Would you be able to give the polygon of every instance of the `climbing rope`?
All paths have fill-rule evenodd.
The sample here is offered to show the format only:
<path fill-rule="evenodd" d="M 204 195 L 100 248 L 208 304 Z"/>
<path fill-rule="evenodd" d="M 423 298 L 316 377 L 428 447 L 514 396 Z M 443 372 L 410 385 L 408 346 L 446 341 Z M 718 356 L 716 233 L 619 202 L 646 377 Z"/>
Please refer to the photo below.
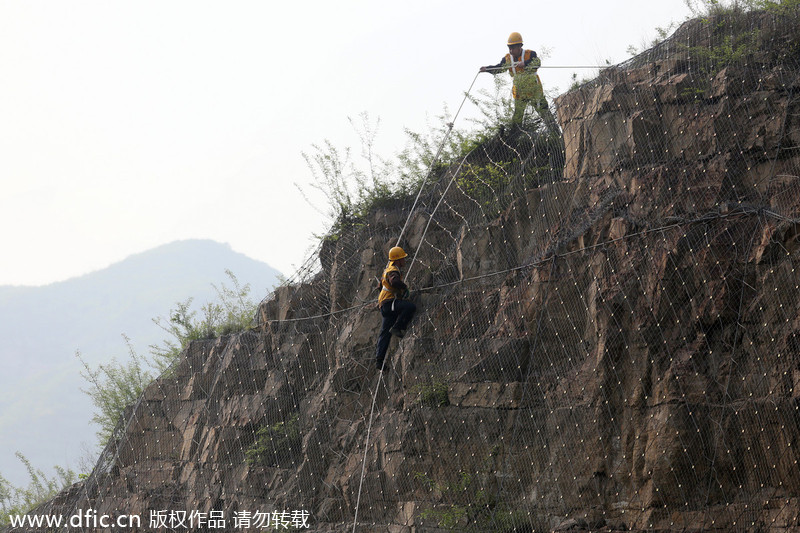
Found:
<path fill-rule="evenodd" d="M 778 77 L 787 88 L 777 100 L 762 99 L 733 82 L 726 87 L 742 116 L 784 117 L 779 129 L 740 137 L 739 123 L 721 116 L 715 125 L 721 137 L 707 146 L 691 142 L 693 119 L 684 114 L 711 101 L 688 86 L 667 109 L 681 113 L 658 115 L 665 132 L 621 139 L 598 123 L 590 152 L 566 152 L 540 137 L 509 144 L 495 139 L 448 169 L 448 180 L 437 173 L 456 135 L 448 131 L 416 194 L 401 213 L 368 219 L 302 265 L 294 284 L 273 303 L 291 304 L 290 318 L 270 320 L 272 305 L 263 305 L 261 324 L 271 335 L 242 335 L 191 356 L 204 368 L 185 388 L 201 420 L 225 401 L 232 405 L 222 413 L 236 413 L 236 404 L 251 402 L 266 414 L 237 429 L 239 441 L 227 440 L 216 455 L 204 450 L 180 452 L 167 468 L 208 469 L 235 453 L 251 462 L 258 444 L 268 449 L 263 465 L 302 470 L 296 482 L 304 498 L 312 488 L 320 522 L 341 522 L 355 533 L 360 520 L 381 529 L 431 522 L 454 510 L 454 490 L 473 530 L 550 529 L 583 509 L 574 497 L 609 498 L 603 516 L 610 528 L 622 513 L 629 528 L 648 526 L 661 507 L 678 529 L 713 529 L 734 523 L 749 531 L 759 529 L 751 504 L 769 502 L 771 516 L 796 517 L 784 487 L 790 486 L 794 444 L 777 451 L 777 442 L 793 442 L 790 366 L 774 364 L 794 356 L 797 341 L 791 288 L 797 261 L 793 228 L 798 222 L 798 164 L 789 154 L 796 132 L 793 81 Z M 400 343 L 408 370 L 391 378 L 391 359 L 372 390 L 360 358 L 372 353 L 365 272 L 376 246 L 394 239 L 401 224 L 399 243 L 413 233 L 414 252 L 404 273 L 419 280 L 415 293 L 431 292 L 407 342 Z M 134 475 L 155 469 L 136 448 L 170 456 L 174 448 L 166 438 L 140 447 L 129 436 L 157 437 L 149 427 L 163 416 L 156 402 L 142 401 L 119 431 L 120 464 Z M 724 193 L 707 188 L 672 156 L 698 149 L 707 151 L 708 162 L 728 153 L 742 170 L 754 154 L 760 168 L 746 176 L 758 186 L 744 191 L 735 176 Z M 720 297 L 731 317 L 695 316 L 690 292 L 709 280 L 702 268 L 716 258 L 726 285 Z M 575 404 L 584 386 L 574 380 L 592 363 L 595 346 L 588 319 L 601 315 L 609 324 L 594 323 L 606 349 L 597 359 L 600 390 L 586 394 L 594 405 Z M 675 372 L 664 408 L 651 383 L 638 389 L 648 393 L 633 406 L 625 387 L 640 376 L 661 376 L 654 363 L 674 364 Z M 636 449 L 615 448 L 624 437 L 622 415 L 640 407 L 648 429 L 671 440 L 637 439 Z M 633 73 L 707 44 L 675 40 L 673 49 L 661 48 L 624 66 L 596 65 Z M 635 169 L 623 169 L 614 183 L 594 180 L 625 160 L 620 140 L 636 148 L 640 191 L 624 181 Z M 622 118 L 654 95 L 645 79 L 619 100 Z M 437 413 L 421 396 L 439 379 L 455 409 Z M 703 376 L 715 398 L 687 402 L 683 377 Z M 116 481 L 100 472 L 92 481 L 92 497 L 114 504 Z M 266 488 L 256 467 L 237 482 L 264 493 L 265 509 L 283 481 Z M 650 472 L 648 489 L 628 481 L 633 461 L 648 466 L 656 459 L 661 473 Z M 588 117 L 597 110 L 592 87 L 573 94 L 563 107 L 582 106 Z M 636 369 L 627 346 L 653 346 L 653 359 Z M 702 62 L 686 60 L 687 82 L 708 83 Z M 746 447 L 729 442 L 729 429 L 739 424 Z M 164 506 L 184 504 L 183 492 L 163 495 Z M 627 193 L 658 200 L 659 205 L 633 204 Z M 515 395 L 498 396 L 487 387 L 494 381 Z M 403 411 L 383 399 L 389 394 L 402 395 Z M 323 276 L 315 271 L 320 257 L 334 266 Z M 664 279 L 648 279 L 652 265 L 662 264 Z M 775 413 L 762 411 L 760 401 L 775 398 Z M 307 397 L 317 394 L 326 402 L 308 410 Z M 224 506 L 247 511 L 235 494 Z M 352 529 L 348 525 L 358 473 L 359 477 Z M 515 343 L 499 360 L 497 348 L 504 342 Z M 469 369 L 486 369 L 485 378 L 464 373 Z M 479 417 L 466 408 L 475 400 L 481 409 Z M 676 315 L 681 322 L 662 326 L 661 320 Z M 381 384 L 386 387 L 380 410 L 376 402 Z M 359 474 L 357 466 L 359 444 L 365 446 Z M 162 377 L 165 392 L 178 378 Z M 749 294 L 764 289 L 756 307 Z M 366 463 L 370 450 L 374 453 L 368 480 Z M 315 431 L 301 442 L 297 430 Z M 211 450 L 215 435 L 201 436 Z M 715 171 L 702 161 L 696 172 Z M 761 306 L 773 316 L 758 320 Z M 388 505 L 414 503 L 395 512 Z M 383 438 L 398 445 L 384 451 Z M 452 250 L 465 252 L 457 265 Z M 117 447 L 105 455 L 116 463 Z M 776 235 L 765 250 L 759 242 Z M 416 482 L 433 490 L 426 496 Z"/>
<path fill-rule="evenodd" d="M 399 245 L 418 204 L 421 194 L 432 173 L 434 166 L 438 161 L 455 123 L 474 86 L 480 72 L 478 72 L 473 79 L 463 98 L 438 147 L 437 152 L 427 168 L 424 180 L 419 188 L 414 201 L 396 242 L 396 247 Z M 382 379 L 386 358 L 384 358 L 378 375 L 378 379 L 373 394 L 365 442 L 365 446 L 358 491 L 354 513 L 353 533 L 356 529 L 365 473 L 366 463 L 369 446 L 371 431 L 374 419 L 374 413 L 377 395 Z M 442 192 L 436 205 L 432 211 L 419 242 L 423 242 L 434 216 L 466 160 L 475 149 L 464 155 L 443 192 Z M 417 246 L 405 275 L 410 274 L 416 260 L 419 249 Z M 549 68 L 603 68 L 599 66 L 552 66 Z M 363 306 L 364 304 L 348 308 L 352 309 Z"/>
<path fill-rule="evenodd" d="M 436 155 L 431 161 L 427 170 L 425 178 L 420 186 L 414 202 L 410 210 L 397 241 L 398 246 L 418 203 L 421 194 L 433 170 L 434 166 L 440 157 L 443 149 L 451 133 L 458 116 L 472 89 L 479 73 L 473 79 L 462 100 L 439 145 Z M 387 357 L 382 362 L 372 400 L 366 436 L 364 454 L 362 465 L 357 498 L 354 512 L 353 533 L 356 531 L 359 509 L 363 486 L 371 430 L 374 419 L 374 413 L 377 395 L 381 383 Z M 408 275 L 419 251 L 419 246 L 415 251 L 406 274 Z M 422 242 L 430 224 L 429 220 L 420 242 Z M 451 185 L 449 183 L 447 188 L 442 194 L 442 199 Z M 432 220 L 433 212 L 430 218 Z"/>
<path fill-rule="evenodd" d="M 426 172 L 425 177 L 418 190 L 417 194 L 404 224 L 398 237 L 396 246 L 399 246 L 404 233 L 417 205 L 422 192 L 432 173 L 434 166 L 439 159 L 446 143 L 452 131 L 454 125 L 462 108 L 468 97 L 480 72 L 478 72 L 473 79 L 460 104 L 454 116 L 452 121 L 448 124 L 448 128 L 440 143 L 437 151 L 434 157 L 431 161 Z"/>

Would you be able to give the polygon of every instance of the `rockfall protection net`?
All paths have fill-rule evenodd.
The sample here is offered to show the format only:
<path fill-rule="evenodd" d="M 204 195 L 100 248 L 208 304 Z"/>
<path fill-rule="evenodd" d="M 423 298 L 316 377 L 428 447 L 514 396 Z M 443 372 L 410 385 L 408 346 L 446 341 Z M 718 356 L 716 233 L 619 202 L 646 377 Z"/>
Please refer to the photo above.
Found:
<path fill-rule="evenodd" d="M 434 174 L 411 212 L 413 197 L 372 213 L 325 242 L 293 279 L 261 304 L 257 326 L 245 333 L 190 345 L 178 367 L 155 382 L 128 413 L 89 479 L 38 512 L 72 516 L 87 509 L 113 517 L 138 514 L 146 531 L 192 530 L 430 531 L 549 531 L 555 529 L 694 531 L 781 531 L 800 527 L 800 410 L 800 251 L 800 33 L 796 14 L 754 13 L 686 22 L 670 39 L 555 100 L 560 136 L 547 131 L 534 114 L 524 131 L 508 129 Z M 374 368 L 375 344 L 380 323 L 375 282 L 405 222 L 409 222 L 401 243 L 415 257 L 408 278 L 418 310 L 406 337 L 392 341 L 383 375 Z M 88 520 L 72 530 L 96 530 Z"/>

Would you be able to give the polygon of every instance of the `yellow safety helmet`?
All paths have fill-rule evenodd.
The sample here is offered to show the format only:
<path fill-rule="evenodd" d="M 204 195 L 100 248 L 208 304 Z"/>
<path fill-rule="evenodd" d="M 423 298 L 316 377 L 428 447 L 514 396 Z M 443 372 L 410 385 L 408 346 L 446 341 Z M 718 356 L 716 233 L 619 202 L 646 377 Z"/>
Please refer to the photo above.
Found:
<path fill-rule="evenodd" d="M 521 34 L 517 32 L 513 32 L 509 35 L 508 40 L 508 46 L 523 44 L 523 40 Z"/>
<path fill-rule="evenodd" d="M 396 246 L 391 248 L 389 252 L 389 261 L 395 261 L 407 257 L 406 253 L 400 246 Z"/>

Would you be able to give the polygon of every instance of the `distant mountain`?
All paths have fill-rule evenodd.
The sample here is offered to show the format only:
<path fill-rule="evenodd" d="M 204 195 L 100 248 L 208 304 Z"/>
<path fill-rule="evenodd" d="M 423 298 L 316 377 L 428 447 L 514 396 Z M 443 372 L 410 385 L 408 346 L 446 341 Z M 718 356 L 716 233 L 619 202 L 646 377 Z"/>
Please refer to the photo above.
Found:
<path fill-rule="evenodd" d="M 24 467 L 13 454 L 19 450 L 38 468 L 48 471 L 54 464 L 75 467 L 82 452 L 80 439 L 87 439 L 93 408 L 88 397 L 79 389 L 89 387 L 80 374 L 82 367 L 75 355 L 77 351 L 91 365 L 116 359 L 122 361 L 130 357 L 122 334 L 130 338 L 137 353 L 146 354 L 149 345 L 159 343 L 168 336 L 151 319 L 166 316 L 177 302 L 192 298 L 197 306 L 219 299 L 213 286 L 232 285 L 225 271 L 230 270 L 241 285 L 250 284 L 252 300 L 257 301 L 267 295 L 280 273 L 268 265 L 233 251 L 228 245 L 206 240 L 188 240 L 171 243 L 130 257 L 105 269 L 65 281 L 41 287 L 0 286 L 0 360 L 4 364 L 0 376 L 0 474 L 15 484 L 28 483 Z M 84 443 L 93 447 L 95 441 Z"/>

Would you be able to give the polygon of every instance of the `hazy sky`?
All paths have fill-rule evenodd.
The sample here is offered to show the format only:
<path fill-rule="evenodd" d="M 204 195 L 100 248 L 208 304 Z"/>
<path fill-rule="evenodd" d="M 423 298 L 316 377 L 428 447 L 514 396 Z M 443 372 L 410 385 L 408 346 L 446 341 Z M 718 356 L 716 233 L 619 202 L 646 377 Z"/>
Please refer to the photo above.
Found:
<path fill-rule="evenodd" d="M 510 31 L 521 31 L 527 47 L 545 53 L 544 65 L 589 65 L 627 60 L 628 45 L 640 46 L 656 36 L 655 28 L 684 20 L 689 12 L 682 0 L 633 1 L 514 2 L 492 7 L 489 2 L 432 0 L 397 3 L 340 0 L 303 2 L 168 0 L 0 0 L 0 225 L 3 237 L 0 284 L 45 284 L 100 269 L 127 256 L 181 238 L 207 238 L 229 243 L 234 249 L 290 274 L 304 259 L 316 233 L 326 228 L 325 218 L 308 204 L 293 184 L 307 184 L 312 178 L 300 153 L 329 138 L 337 146 L 358 146 L 347 118 L 366 112 L 382 121 L 376 143 L 387 158 L 404 148 L 404 127 L 419 131 L 446 106 L 457 109 L 479 66 L 498 62 L 506 50 L 505 41 Z M 540 70 L 546 90 L 567 89 L 573 71 L 584 77 L 591 72 L 575 69 Z M 481 74 L 473 90 L 492 87 L 491 75 Z"/>

